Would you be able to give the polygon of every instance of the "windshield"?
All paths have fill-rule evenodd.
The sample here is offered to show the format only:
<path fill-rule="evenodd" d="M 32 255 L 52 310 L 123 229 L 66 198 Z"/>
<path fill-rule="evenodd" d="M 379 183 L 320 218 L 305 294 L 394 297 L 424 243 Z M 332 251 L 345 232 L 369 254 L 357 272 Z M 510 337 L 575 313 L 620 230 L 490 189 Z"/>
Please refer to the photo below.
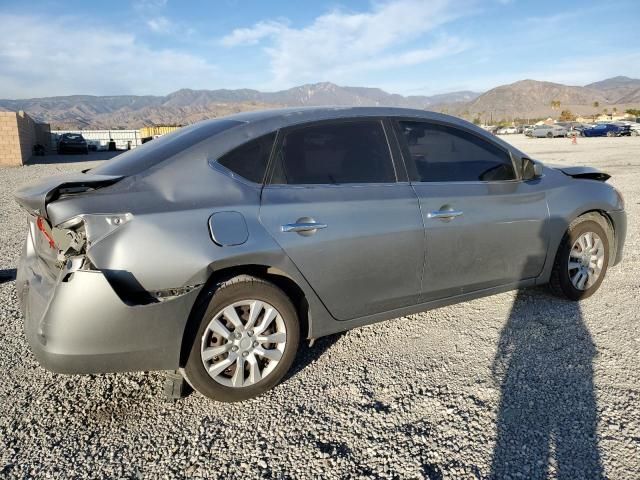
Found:
<path fill-rule="evenodd" d="M 219 120 L 209 121 L 182 128 L 164 136 L 156 139 L 107 161 L 98 167 L 91 170 L 92 173 L 106 175 L 129 176 L 137 174 L 154 166 L 182 151 L 200 142 L 242 123 L 236 120 L 220 119 Z"/>

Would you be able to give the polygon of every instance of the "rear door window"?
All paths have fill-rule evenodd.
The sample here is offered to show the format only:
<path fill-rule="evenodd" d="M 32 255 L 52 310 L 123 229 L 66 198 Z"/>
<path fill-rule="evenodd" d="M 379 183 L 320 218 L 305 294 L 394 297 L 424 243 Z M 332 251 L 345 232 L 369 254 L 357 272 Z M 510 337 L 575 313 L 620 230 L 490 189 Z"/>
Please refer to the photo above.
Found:
<path fill-rule="evenodd" d="M 408 121 L 399 121 L 399 128 L 405 156 L 410 164 L 408 169 L 414 181 L 425 182 L 455 182 L 512 180 L 516 178 L 515 170 L 509 153 L 498 146 L 478 136 L 464 130 L 436 123 Z"/>
<path fill-rule="evenodd" d="M 262 183 L 263 181 L 272 148 L 276 135 L 274 132 L 243 144 L 220 158 L 218 163 L 238 175 L 254 183 Z"/>
<path fill-rule="evenodd" d="M 271 184 L 326 184 L 391 183 L 397 180 L 385 132 L 381 120 L 355 120 L 349 121 L 314 125 L 298 128 L 288 132 L 284 135 L 281 147 L 277 154 Z"/>

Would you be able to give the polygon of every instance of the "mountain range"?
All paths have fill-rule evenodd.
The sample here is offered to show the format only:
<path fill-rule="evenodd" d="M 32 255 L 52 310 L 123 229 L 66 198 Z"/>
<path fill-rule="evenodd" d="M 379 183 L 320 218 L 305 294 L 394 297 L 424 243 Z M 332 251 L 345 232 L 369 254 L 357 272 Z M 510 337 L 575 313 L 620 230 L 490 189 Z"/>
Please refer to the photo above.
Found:
<path fill-rule="evenodd" d="M 480 116 L 484 118 L 491 116 L 495 120 L 500 119 L 557 117 L 562 110 L 567 110 L 573 113 L 587 116 L 602 112 L 606 108 L 610 113 L 615 108 L 619 113 L 629 108 L 638 108 L 640 101 L 640 80 L 619 76 L 582 86 L 569 86 L 556 83 L 531 80 L 524 80 L 491 89 L 471 101 L 449 105 L 439 106 L 448 113 L 463 116 Z"/>
<path fill-rule="evenodd" d="M 431 96 L 405 96 L 389 93 L 377 88 L 345 87 L 326 82 L 304 85 L 276 92 L 264 92 L 248 89 L 191 90 L 182 89 L 164 96 L 140 96 L 130 95 L 108 96 L 77 95 L 17 100 L 0 100 L 0 110 L 23 110 L 40 121 L 51 123 L 53 128 L 82 128 L 86 129 L 129 128 L 165 124 L 189 124 L 203 119 L 221 116 L 241 111 L 288 106 L 337 105 L 409 107 L 439 111 L 469 118 L 477 117 L 499 119 L 558 116 L 560 110 L 570 110 L 574 113 L 588 115 L 606 108 L 622 111 L 626 108 L 637 108 L 640 103 L 640 80 L 626 77 L 615 77 L 581 87 L 531 80 L 524 80 L 494 88 L 484 93 L 463 91 Z"/>

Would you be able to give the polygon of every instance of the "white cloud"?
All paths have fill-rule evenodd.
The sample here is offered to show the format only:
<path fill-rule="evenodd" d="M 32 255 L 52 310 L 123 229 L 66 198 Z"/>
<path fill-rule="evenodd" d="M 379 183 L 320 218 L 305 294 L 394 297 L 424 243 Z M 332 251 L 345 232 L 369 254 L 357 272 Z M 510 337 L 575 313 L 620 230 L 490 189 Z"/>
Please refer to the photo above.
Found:
<path fill-rule="evenodd" d="M 173 26 L 170 20 L 162 16 L 158 16 L 160 17 L 155 17 L 150 19 L 146 22 L 149 28 L 153 31 L 157 33 L 167 33 L 172 30 Z"/>
<path fill-rule="evenodd" d="M 4 98 L 17 98 L 85 93 L 96 94 L 165 94 L 183 87 L 206 88 L 216 84 L 218 69 L 204 59 L 194 55 L 173 50 L 153 49 L 142 43 L 132 34 L 106 28 L 101 28 L 79 22 L 73 18 L 55 19 L 26 15 L 0 15 L 0 29 L 5 39 L 0 45 L 0 96 Z"/>
<path fill-rule="evenodd" d="M 164 8 L 167 4 L 167 0 L 134 0 L 133 5 L 134 9 L 141 11 L 147 12 Z"/>
<path fill-rule="evenodd" d="M 259 22 L 250 28 L 239 28 L 232 31 L 232 33 L 222 38 L 221 44 L 228 47 L 243 45 L 254 45 L 263 39 L 280 33 L 288 28 L 284 23 L 273 21 L 268 21 L 264 22 Z"/>
<path fill-rule="evenodd" d="M 469 2 L 465 0 L 433 0 L 427 3 L 421 0 L 399 0 L 374 5 L 370 11 L 362 13 L 335 10 L 318 17 L 308 26 L 301 28 L 292 28 L 281 22 L 259 22 L 251 28 L 236 29 L 222 39 L 222 44 L 228 46 L 251 45 L 262 42 L 269 57 L 274 85 L 283 86 L 309 81 L 328 79 L 339 81 L 349 80 L 359 71 L 385 68 L 401 65 L 413 65 L 458 52 L 463 49 L 466 43 L 454 37 L 438 40 L 421 48 L 408 48 L 406 44 L 419 40 L 442 25 L 455 19 L 466 13 Z"/>

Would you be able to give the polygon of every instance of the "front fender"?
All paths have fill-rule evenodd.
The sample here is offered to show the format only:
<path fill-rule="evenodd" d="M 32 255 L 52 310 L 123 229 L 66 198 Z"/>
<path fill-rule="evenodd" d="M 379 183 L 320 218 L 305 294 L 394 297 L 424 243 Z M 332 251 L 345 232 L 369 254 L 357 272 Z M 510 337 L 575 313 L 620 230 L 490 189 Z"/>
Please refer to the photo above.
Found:
<path fill-rule="evenodd" d="M 583 214 L 594 211 L 603 213 L 611 220 L 611 212 L 622 212 L 624 208 L 621 197 L 611 185 L 595 180 L 571 177 L 557 170 L 546 168 L 544 180 L 546 183 L 547 197 L 550 215 L 549 226 L 549 248 L 544 268 L 537 283 L 545 283 L 549 280 L 559 245 L 571 222 Z M 616 236 L 616 243 L 622 226 L 619 221 L 617 225 L 613 224 Z"/>

